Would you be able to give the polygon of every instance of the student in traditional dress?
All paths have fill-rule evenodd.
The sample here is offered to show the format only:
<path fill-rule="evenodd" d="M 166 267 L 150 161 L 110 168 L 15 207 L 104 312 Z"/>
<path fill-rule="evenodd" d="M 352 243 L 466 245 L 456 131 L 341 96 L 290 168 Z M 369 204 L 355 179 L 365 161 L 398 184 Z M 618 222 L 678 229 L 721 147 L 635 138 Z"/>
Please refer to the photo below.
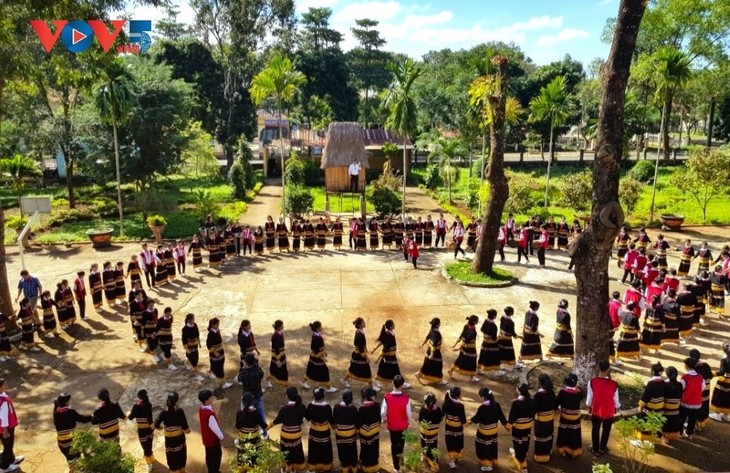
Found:
<path fill-rule="evenodd" d="M 678 326 L 680 341 L 679 340 L 680 345 L 684 345 L 686 343 L 685 339 L 691 336 L 693 329 L 693 324 L 695 316 L 695 308 L 697 304 L 697 297 L 694 292 L 692 283 L 690 283 L 685 285 L 683 292 L 678 295 L 676 300 L 679 305 L 680 313 L 678 321 Z"/>
<path fill-rule="evenodd" d="M 308 449 L 307 470 L 316 472 L 329 471 L 333 470 L 333 456 L 331 434 L 331 424 L 333 420 L 333 416 L 332 409 L 325 399 L 325 390 L 320 387 L 314 389 L 314 400 L 306 407 L 306 418 L 309 422 Z"/>
<path fill-rule="evenodd" d="M 638 235 L 633 241 L 635 244 L 637 249 L 646 249 L 652 241 L 648 236 L 644 227 L 641 227 Z"/>
<path fill-rule="evenodd" d="M 92 264 L 90 267 L 88 279 L 89 289 L 91 291 L 92 301 L 94 308 L 98 309 L 102 308 L 102 296 L 104 287 L 102 281 L 102 275 L 99 273 L 97 264 Z"/>
<path fill-rule="evenodd" d="M 326 237 L 328 232 L 328 228 L 325 222 L 323 217 L 320 218 L 315 228 L 316 238 L 316 242 L 317 248 L 321 250 L 325 250 L 326 246 Z"/>
<path fill-rule="evenodd" d="M 435 225 L 430 214 L 428 214 L 424 223 L 423 230 L 423 245 L 427 248 L 431 248 L 433 239 L 433 233 L 435 229 Z"/>
<path fill-rule="evenodd" d="M 405 228 L 404 224 L 400 215 L 397 219 L 396 223 L 393 224 L 394 243 L 397 249 L 402 245 Z"/>
<path fill-rule="evenodd" d="M 482 387 L 479 391 L 479 396 L 482 402 L 474 416 L 469 420 L 468 424 L 475 424 L 477 428 L 475 439 L 475 451 L 481 471 L 485 472 L 492 471 L 497 464 L 498 456 L 498 426 L 500 422 L 506 429 L 507 421 L 500 405 L 496 401 L 491 391 L 487 387 Z"/>
<path fill-rule="evenodd" d="M 534 451 L 533 458 L 536 463 L 545 463 L 549 462 L 552 452 L 555 413 L 557 409 L 557 400 L 554 391 L 553 384 L 550 378 L 547 374 L 541 374 L 538 378 L 539 387 L 534 396 L 533 401 L 535 412 L 534 435 Z"/>
<path fill-rule="evenodd" d="M 397 343 L 394 331 L 396 326 L 393 321 L 389 319 L 382 325 L 377 344 L 370 354 L 374 354 L 379 348 L 383 348 L 378 359 L 378 367 L 375 379 L 379 381 L 391 382 L 396 376 L 401 374 L 397 356 Z M 381 386 L 374 380 L 373 385 L 377 391 Z M 411 386 L 410 383 L 404 383 L 403 388 L 408 390 Z"/>
<path fill-rule="evenodd" d="M 681 308 L 677 299 L 677 295 L 675 291 L 670 289 L 668 292 L 663 304 L 663 322 L 664 330 L 662 336 L 662 344 L 671 343 L 678 344 L 680 343 L 679 330 L 679 320 L 681 316 Z"/>
<path fill-rule="evenodd" d="M 70 406 L 71 395 L 64 392 L 58 396 L 54 402 L 53 419 L 54 426 L 56 430 L 57 442 L 59 449 L 71 466 L 71 462 L 80 456 L 71 452 L 71 447 L 73 438 L 73 434 L 76 429 L 77 423 L 89 423 L 93 420 L 91 415 L 82 415 Z"/>
<path fill-rule="evenodd" d="M 667 377 L 663 413 L 667 420 L 664 424 L 662 430 L 662 434 L 665 441 L 678 439 L 683 426 L 679 422 L 680 418 L 679 413 L 683 389 L 683 385 L 678 380 L 678 372 L 675 367 L 671 366 L 666 369 Z"/>
<path fill-rule="evenodd" d="M 460 221 L 457 221 L 455 227 L 453 231 L 453 242 L 455 243 L 454 254 L 454 259 L 457 259 L 458 253 L 461 252 L 463 257 L 467 254 L 465 252 L 461 246 L 463 242 L 464 238 L 465 230 L 462 225 Z"/>
<path fill-rule="evenodd" d="M 130 420 L 136 420 L 138 439 L 142 448 L 144 457 L 148 472 L 153 471 L 153 466 L 155 462 L 155 458 L 153 452 L 153 445 L 154 431 L 152 427 L 153 419 L 152 406 L 147 392 L 144 388 L 137 391 L 137 400 L 127 417 Z"/>
<path fill-rule="evenodd" d="M 159 430 L 164 427 L 165 448 L 167 465 L 171 473 L 184 473 L 187 462 L 187 448 L 185 435 L 190 433 L 190 429 L 183 409 L 178 406 L 179 397 L 176 392 L 172 392 L 167 395 L 166 408 L 158 416 L 154 423 L 155 428 Z"/>
<path fill-rule="evenodd" d="M 275 247 L 276 224 L 273 219 L 269 214 L 266 221 L 264 226 L 264 230 L 266 246 L 266 250 L 270 253 L 274 251 Z"/>
<path fill-rule="evenodd" d="M 115 284 L 116 292 L 117 304 L 126 304 L 126 299 L 127 293 L 125 283 L 124 263 L 122 261 L 118 261 L 116 265 L 115 272 Z"/>
<path fill-rule="evenodd" d="M 301 246 L 302 235 L 303 229 L 300 220 L 293 220 L 291 225 L 292 245 L 292 249 L 296 254 L 301 250 Z"/>
<path fill-rule="evenodd" d="M 527 384 L 523 383 L 516 388 L 517 397 L 512 403 L 508 417 L 507 429 L 511 432 L 513 445 L 509 450 L 510 454 L 518 469 L 523 473 L 527 473 L 527 456 L 530 444 L 531 431 L 534 423 L 535 411 L 529 392 L 529 388 Z"/>
<path fill-rule="evenodd" d="M 628 227 L 623 226 L 619 234 L 616 239 L 617 255 L 617 264 L 619 268 L 622 268 L 625 255 L 628 251 L 628 246 L 631 240 L 630 236 L 628 233 Z"/>
<path fill-rule="evenodd" d="M 111 401 L 109 392 L 105 387 L 99 390 L 97 397 L 100 403 L 93 413 L 91 423 L 93 425 L 98 425 L 99 438 L 103 441 L 113 441 L 119 443 L 119 420 L 124 420 L 126 417 L 118 403 Z"/>
<path fill-rule="evenodd" d="M 236 253 L 236 246 L 235 242 L 236 238 L 235 233 L 231 224 L 229 222 L 226 227 L 223 233 L 225 244 L 225 250 L 226 258 L 229 259 L 233 257 Z"/>
<path fill-rule="evenodd" d="M 685 276 L 689 273 L 692 259 L 694 259 L 695 255 L 695 250 L 691 243 L 691 239 L 687 239 L 681 249 L 682 253 L 680 257 L 680 262 L 677 274 L 681 277 Z"/>
<path fill-rule="evenodd" d="M 667 251 L 670 247 L 669 243 L 665 241 L 663 234 L 658 234 L 657 241 L 654 245 L 657 251 L 657 257 L 659 269 L 668 269 L 667 256 Z"/>
<path fill-rule="evenodd" d="M 404 234 L 404 238 L 413 239 L 414 239 L 415 226 L 415 222 L 411 216 L 407 216 L 405 220 L 404 228 L 405 232 Z"/>
<path fill-rule="evenodd" d="M 342 401 L 338 403 L 334 406 L 332 424 L 334 430 L 340 467 L 342 473 L 356 473 L 358 460 L 357 441 L 357 432 L 358 410 L 352 403 L 353 399 L 352 391 L 345 388 L 342 392 Z"/>
<path fill-rule="evenodd" d="M 386 216 L 383 221 L 379 228 L 382 235 L 382 244 L 384 250 L 387 247 L 389 250 L 392 246 L 393 240 L 393 224 L 391 224 L 390 219 Z"/>
<path fill-rule="evenodd" d="M 414 224 L 414 239 L 418 245 L 423 245 L 423 241 L 424 231 L 425 225 L 420 216 L 418 216 Z"/>
<path fill-rule="evenodd" d="M 175 261 L 172 244 L 168 244 L 164 251 L 164 260 L 167 271 L 167 275 L 168 281 L 174 281 L 176 277 L 176 268 Z M 223 245 L 219 246 L 221 253 L 221 259 L 224 259 L 223 252 Z"/>
<path fill-rule="evenodd" d="M 696 259 L 699 258 L 699 264 L 697 274 L 701 274 L 702 271 L 709 271 L 710 262 L 712 259 L 712 255 L 710 250 L 706 241 L 704 241 L 701 246 L 694 258 Z"/>
<path fill-rule="evenodd" d="M 720 365 L 717 374 L 718 378 L 712 393 L 709 417 L 717 421 L 730 421 L 730 342 L 726 342 L 721 346 L 725 356 L 720 360 Z"/>
<path fill-rule="evenodd" d="M 711 368 L 708 363 L 701 359 L 701 355 L 698 349 L 691 349 L 689 352 L 689 357 L 696 360 L 695 370 L 703 379 L 705 383 L 702 393 L 702 406 L 698 412 L 697 421 L 697 431 L 701 431 L 706 425 L 710 410 L 710 389 L 711 381 L 714 376 L 713 370 Z"/>
<path fill-rule="evenodd" d="M 327 364 L 327 354 L 323 337 L 321 334 L 322 324 L 318 321 L 308 324 L 312 333 L 311 339 L 309 360 L 306 369 L 305 377 L 301 383 L 302 387 L 306 389 L 311 388 L 308 382 L 310 380 L 319 385 L 326 387 L 326 392 L 333 393 L 338 389 L 331 385 L 329 370 Z"/>
<path fill-rule="evenodd" d="M 569 304 L 565 298 L 559 302 L 556 317 L 556 327 L 553 342 L 548 352 L 548 357 L 559 357 L 572 358 L 574 354 L 574 343 L 571 326 L 571 317 L 567 309 Z"/>
<path fill-rule="evenodd" d="M 470 378 L 470 382 L 479 382 L 480 378 L 476 377 L 477 369 L 477 359 L 476 344 L 477 332 L 476 325 L 479 319 L 477 315 L 471 315 L 466 318 L 467 322 L 463 328 L 459 338 L 452 348 L 452 352 L 458 350 L 459 354 L 457 358 L 449 371 L 449 377 L 453 378 L 454 371 Z"/>
<path fill-rule="evenodd" d="M 0 362 L 4 362 L 8 360 L 17 354 L 17 350 L 14 345 L 10 343 L 7 332 L 7 328 L 9 320 L 7 316 L 2 312 L 0 310 Z"/>
<path fill-rule="evenodd" d="M 633 266 L 635 262 L 639 255 L 639 251 L 635 247 L 635 243 L 630 243 L 628 249 L 623 258 L 622 269 L 623 267 L 624 273 L 620 283 L 625 284 L 628 277 L 629 284 L 633 282 L 634 278 L 633 270 Z"/>
<path fill-rule="evenodd" d="M 557 225 L 557 245 L 559 249 L 565 249 L 568 247 L 569 241 L 570 226 L 567 222 L 565 217 L 562 217 L 560 222 Z"/>
<path fill-rule="evenodd" d="M 337 216 L 335 221 L 332 227 L 333 239 L 333 247 L 339 250 L 342 246 L 342 240 L 344 232 L 344 227 L 339 216 Z"/>
<path fill-rule="evenodd" d="M 127 270 L 125 278 L 130 278 L 132 285 L 133 286 L 136 281 L 141 281 L 142 270 L 138 260 L 138 256 L 132 253 L 130 261 L 127 266 Z"/>
<path fill-rule="evenodd" d="M 193 268 L 196 273 L 202 265 L 203 260 L 202 255 L 202 244 L 199 240 L 198 235 L 193 235 L 192 240 L 188 248 L 187 254 L 190 255 L 192 252 L 192 256 Z"/>
<path fill-rule="evenodd" d="M 583 394 L 577 386 L 578 376 L 571 373 L 564 379 L 564 387 L 558 394 L 556 400 L 556 406 L 560 412 L 555 448 L 556 452 L 563 456 L 568 456 L 575 458 L 582 455 L 581 409 L 581 403 Z"/>
<path fill-rule="evenodd" d="M 711 296 L 711 292 L 712 284 L 710 280 L 710 272 L 703 270 L 699 275 L 695 277 L 694 283 L 692 290 L 697 299 L 695 306 L 693 322 L 693 328 L 698 328 L 706 324 L 703 317 L 706 315 L 707 304 Z"/>
<path fill-rule="evenodd" d="M 111 262 L 107 261 L 103 263 L 102 279 L 104 288 L 104 293 L 106 301 L 109 306 L 112 306 L 116 304 L 116 277 L 114 269 Z"/>
<path fill-rule="evenodd" d="M 650 303 L 645 310 L 643 328 L 641 333 L 640 346 L 641 351 L 645 351 L 654 350 L 654 354 L 658 354 L 661 347 L 662 341 L 664 334 L 664 307 L 661 301 L 660 295 L 654 295 Z"/>
<path fill-rule="evenodd" d="M 178 271 L 181 275 L 185 275 L 186 263 L 186 248 L 181 240 L 176 240 L 176 244 L 173 250 L 173 258 L 175 262 Z"/>
<path fill-rule="evenodd" d="M 269 424 L 268 429 L 281 423 L 280 448 L 286 457 L 285 462 L 286 471 L 305 471 L 307 466 L 304 455 L 302 443 L 302 425 L 307 413 L 306 407 L 302 404 L 302 400 L 295 387 L 291 386 L 286 389 L 286 396 L 288 401 L 279 411 L 275 419 Z"/>
<path fill-rule="evenodd" d="M 253 234 L 254 242 L 254 253 L 258 256 L 263 255 L 264 249 L 264 233 L 262 227 L 258 226 L 256 230 L 255 230 Z"/>
<path fill-rule="evenodd" d="M 380 471 L 379 460 L 380 435 L 381 415 L 381 408 L 379 403 L 375 400 L 376 392 L 372 387 L 365 387 L 361 390 L 362 400 L 362 404 L 358 410 L 357 423 L 358 434 L 360 445 L 360 470 L 364 473 L 375 473 Z"/>
<path fill-rule="evenodd" d="M 224 373 L 225 355 L 222 338 L 220 331 L 220 323 L 219 319 L 214 317 L 209 321 L 206 345 L 209 353 L 210 367 L 209 379 L 217 379 L 222 389 L 226 389 L 232 386 L 232 382 L 226 382 Z"/>
<path fill-rule="evenodd" d="M 29 350 L 33 352 L 39 352 L 40 350 L 37 346 L 35 340 L 35 332 L 36 330 L 34 318 L 34 312 L 31 307 L 30 302 L 27 298 L 23 298 L 20 302 L 20 310 L 17 317 L 20 323 L 20 327 L 22 331 L 21 342 L 19 348 L 22 350 Z"/>
<path fill-rule="evenodd" d="M 156 267 L 155 277 L 156 287 L 164 285 L 168 282 L 168 271 L 167 260 L 166 260 L 164 247 L 161 245 L 159 245 L 154 255 Z"/>
<path fill-rule="evenodd" d="M 371 369 L 369 364 L 367 344 L 365 332 L 366 323 L 362 317 L 358 317 L 353 323 L 355 327 L 355 332 L 352 352 L 349 367 L 341 381 L 345 387 L 350 387 L 349 379 L 360 381 L 372 386 L 373 382 Z"/>
<path fill-rule="evenodd" d="M 237 341 L 240 351 L 240 366 L 243 367 L 243 359 L 248 354 L 254 355 L 260 358 L 260 352 L 257 347 L 251 327 L 251 322 L 245 318 L 241 323 L 237 335 Z"/>
<path fill-rule="evenodd" d="M 645 385 L 643 393 L 639 403 L 639 408 L 642 417 L 646 417 L 646 413 L 653 413 L 659 415 L 663 415 L 664 407 L 664 401 L 667 389 L 667 385 L 662 377 L 664 369 L 660 362 L 651 365 L 651 376 Z M 636 432 L 640 440 L 659 441 L 651 433 L 645 432 Z"/>
<path fill-rule="evenodd" d="M 232 226 L 232 231 L 233 231 L 235 251 L 237 257 L 241 255 L 241 249 L 243 245 L 241 244 L 242 238 L 241 239 L 242 233 L 243 228 L 239 221 L 235 221 Z"/>
<path fill-rule="evenodd" d="M 711 292 L 709 299 L 710 310 L 717 313 L 717 314 L 724 315 L 725 290 L 725 286 L 727 282 L 727 277 L 724 272 L 722 265 L 716 265 L 714 272 L 710 274 Z"/>
<path fill-rule="evenodd" d="M 531 360 L 542 360 L 542 354 L 541 339 L 545 336 L 539 332 L 539 317 L 537 311 L 541 305 L 536 301 L 529 301 L 529 310 L 525 313 L 525 318 L 522 337 L 522 342 L 520 350 L 520 360 L 517 366 L 524 365 L 524 361 Z"/>
<path fill-rule="evenodd" d="M 440 318 L 433 318 L 430 322 L 430 329 L 420 348 L 422 348 L 428 343 L 428 347 L 421 368 L 415 375 L 421 383 L 434 384 L 434 383 L 443 384 L 448 384 L 447 380 L 443 380 L 443 361 L 441 351 L 443 340 L 440 330 Z"/>
<path fill-rule="evenodd" d="M 438 459 L 438 439 L 440 427 L 444 417 L 442 409 L 438 406 L 436 396 L 430 392 L 424 396 L 424 403 L 419 412 L 419 427 L 421 444 L 421 448 L 424 453 L 423 457 L 426 463 L 432 472 L 438 472 L 439 468 Z"/>
<path fill-rule="evenodd" d="M 367 227 L 365 222 L 363 218 L 358 218 L 356 226 L 356 249 L 359 251 L 366 251 L 366 241 Z"/>
<path fill-rule="evenodd" d="M 199 359 L 200 337 L 199 329 L 196 323 L 194 314 L 188 313 L 185 318 L 185 323 L 182 329 L 181 342 L 185 350 L 187 362 L 185 364 L 186 369 L 190 370 L 195 375 L 195 379 L 200 382 L 204 381 L 204 377 L 199 373 L 198 368 Z"/>
<path fill-rule="evenodd" d="M 306 219 L 303 227 L 304 231 L 304 245 L 305 249 L 309 250 L 313 250 L 315 245 L 315 226 L 311 223 L 309 219 Z"/>
<path fill-rule="evenodd" d="M 66 305 L 67 312 L 65 321 L 64 325 L 67 327 L 76 323 L 76 312 L 74 304 L 74 298 L 73 291 L 71 288 L 67 279 L 63 279 L 61 282 L 61 287 Z M 122 302 L 124 299 L 122 297 Z"/>
<path fill-rule="evenodd" d="M 277 236 L 279 252 L 283 252 L 285 249 L 288 253 L 290 251 L 288 235 L 289 233 L 285 222 L 284 217 L 279 217 L 278 223 L 276 224 L 275 231 Z"/>
<path fill-rule="evenodd" d="M 144 299 L 144 295 L 140 290 L 134 294 L 134 300 L 129 304 L 130 318 L 135 341 L 139 347 L 139 351 L 143 353 L 147 351 L 145 345 L 146 339 L 144 331 L 144 324 L 143 317 L 144 313 L 147 308 L 147 300 Z"/>
<path fill-rule="evenodd" d="M 453 387 L 446 393 L 442 407 L 445 418 L 445 439 L 450 469 L 456 469 L 456 460 L 462 460 L 464 456 L 464 426 L 467 422 L 464 406 L 461 401 L 461 389 L 458 387 Z"/>
<path fill-rule="evenodd" d="M 222 257 L 218 243 L 218 236 L 215 230 L 212 230 L 206 240 L 206 246 L 209 253 L 208 260 L 209 261 L 208 266 L 210 268 L 214 268 L 220 265 Z"/>
<path fill-rule="evenodd" d="M 245 462 L 249 468 L 255 466 L 257 458 L 251 451 L 247 449 L 248 446 L 257 447 L 260 443 L 261 432 L 266 432 L 267 425 L 258 412 L 256 408 L 253 404 L 254 400 L 253 394 L 249 392 L 244 392 L 242 396 L 241 407 L 236 416 L 235 426 L 238 432 L 238 438 L 234 440 L 237 454 L 237 464 L 240 468 Z"/>
<path fill-rule="evenodd" d="M 50 291 L 44 290 L 41 295 L 40 304 L 42 311 L 42 321 L 44 334 L 44 338 L 50 339 L 59 336 L 59 333 L 57 327 L 56 317 L 54 313 L 54 307 L 56 306 L 56 302 L 52 299 Z"/>
<path fill-rule="evenodd" d="M 54 301 L 57 312 L 59 324 L 65 330 L 69 324 L 68 319 L 69 321 L 70 312 L 67 306 L 67 303 L 63 289 L 62 283 L 56 283 L 56 290 L 54 293 Z M 40 328 L 42 331 L 42 326 Z"/>
<path fill-rule="evenodd" d="M 490 371 L 499 370 L 500 366 L 500 359 L 498 341 L 498 328 L 495 322 L 497 316 L 497 312 L 494 308 L 487 310 L 487 317 L 484 321 L 481 327 L 481 331 L 483 335 L 483 339 L 478 360 L 478 373 L 483 374 Z"/>
<path fill-rule="evenodd" d="M 377 217 L 373 216 L 370 221 L 368 226 L 369 238 L 369 243 L 370 249 L 379 249 L 379 226 L 378 222 Z"/>
<path fill-rule="evenodd" d="M 162 360 L 156 353 L 159 345 L 159 341 L 157 337 L 157 331 L 158 311 L 155 307 L 155 300 L 148 300 L 147 307 L 143 313 L 141 323 L 142 325 L 147 347 L 146 352 L 152 355 L 154 363 L 158 363 Z"/>
<path fill-rule="evenodd" d="M 252 250 L 254 242 L 254 233 L 249 224 L 245 224 L 242 229 L 239 237 L 240 241 L 240 247 L 244 257 L 247 251 L 249 255 L 254 255 Z"/>
<path fill-rule="evenodd" d="M 269 389 L 273 387 L 272 382 L 282 386 L 289 386 L 289 377 L 286 357 L 284 335 L 283 333 L 284 325 L 282 320 L 276 320 L 273 325 L 274 331 L 271 338 L 271 359 L 269 369 L 269 374 L 266 379 L 266 388 Z"/>
<path fill-rule="evenodd" d="M 159 346 L 168 365 L 168 369 L 171 371 L 176 371 L 177 369 L 173 362 L 172 355 L 172 346 L 173 342 L 172 329 L 173 322 L 172 311 L 171 307 L 166 307 L 163 312 L 163 316 L 157 320 L 157 337 Z"/>
<path fill-rule="evenodd" d="M 639 341 L 639 335 L 640 329 L 639 320 L 634 312 L 635 302 L 629 302 L 624 309 L 620 310 L 619 315 L 621 321 L 621 325 L 619 333 L 619 340 L 617 346 L 617 352 L 616 356 L 620 358 L 630 358 L 641 359 L 641 355 Z"/>
<path fill-rule="evenodd" d="M 510 306 L 504 308 L 504 313 L 500 319 L 500 327 L 498 339 L 499 352 L 500 356 L 500 365 L 513 366 L 518 369 L 522 369 L 523 365 L 515 365 L 515 353 L 513 345 L 513 339 L 522 338 L 515 332 L 515 325 L 512 317 L 514 313 L 514 309 Z"/>

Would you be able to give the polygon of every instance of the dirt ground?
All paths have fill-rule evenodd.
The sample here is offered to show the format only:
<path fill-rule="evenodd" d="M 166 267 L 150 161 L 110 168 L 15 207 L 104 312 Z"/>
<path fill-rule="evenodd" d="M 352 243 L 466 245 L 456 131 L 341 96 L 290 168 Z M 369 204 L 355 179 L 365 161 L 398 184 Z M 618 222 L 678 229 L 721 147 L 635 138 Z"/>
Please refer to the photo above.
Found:
<path fill-rule="evenodd" d="M 423 250 L 417 271 L 395 251 L 352 252 L 328 250 L 299 254 L 276 253 L 260 258 L 245 257 L 232 260 L 217 270 L 192 271 L 168 285 L 150 292 L 160 307 L 171 306 L 175 315 L 176 362 L 181 367 L 184 354 L 178 345 L 184 314 L 193 312 L 203 333 L 210 317 L 220 317 L 227 356 L 226 373 L 231 379 L 237 370 L 238 348 L 234 337 L 241 320 L 250 318 L 262 356 L 262 365 L 268 366 L 268 344 L 273 320 L 284 319 L 291 381 L 298 382 L 303 376 L 309 345 L 308 323 L 320 319 L 327 346 L 331 376 L 337 387 L 348 365 L 353 333 L 352 321 L 358 316 L 365 317 L 371 350 L 384 320 L 395 320 L 401 370 L 413 387 L 410 393 L 417 413 L 426 392 L 434 391 L 441 400 L 445 389 L 418 385 L 413 375 L 420 366 L 424 352 L 419 348 L 432 317 L 441 316 L 445 347 L 456 342 L 466 316 L 473 313 L 483 317 L 487 309 L 514 305 L 519 328 L 529 300 L 539 300 L 544 353 L 552 340 L 555 308 L 562 297 L 575 307 L 575 280 L 564 252 L 550 251 L 547 268 L 539 269 L 534 258 L 529 265 L 515 263 L 516 253 L 509 249 L 505 266 L 521 278 L 517 285 L 503 289 L 484 289 L 464 287 L 445 281 L 441 275 L 443 265 L 454 259 L 446 250 Z M 16 453 L 26 455 L 23 472 L 64 472 L 67 466 L 56 446 L 52 418 L 52 401 L 62 390 L 72 394 L 75 409 L 89 414 L 96 405 L 96 391 L 105 386 L 127 411 L 138 388 L 146 388 L 158 413 L 168 390 L 177 390 L 193 431 L 188 437 L 188 473 L 205 472 L 197 415 L 197 391 L 215 387 L 213 381 L 196 382 L 184 368 L 173 373 L 154 363 L 150 356 L 139 353 L 133 342 L 125 306 L 94 313 L 60 338 L 43 342 L 41 354 L 24 353 L 0 366 L 0 375 L 8 380 L 7 391 L 14 397 L 21 424 L 17 433 Z M 128 261 L 130 254 L 139 252 L 139 244 L 124 244 L 97 251 L 87 246 L 33 248 L 26 253 L 26 266 L 49 289 L 64 277 L 72 281 L 78 269 L 88 269 L 91 262 Z M 723 449 L 730 441 L 729 428 L 714 421 L 691 442 L 678 441 L 667 447 L 659 445 L 653 471 L 729 471 L 730 461 Z M 686 348 L 669 348 L 660 355 L 665 366 L 673 364 L 679 367 L 689 348 L 698 347 L 715 370 L 718 366 L 721 343 L 729 338 L 730 322 L 711 317 Z M 472 416 L 478 406 L 477 391 L 482 386 L 490 387 L 506 410 L 513 398 L 518 375 L 510 374 L 501 377 L 487 376 L 475 385 L 458 376 L 453 382 L 463 388 L 467 414 Z M 216 404 L 224 429 L 224 466 L 233 451 L 234 419 L 242 389 L 236 385 L 222 393 Z M 595 459 L 586 452 L 581 458 L 570 460 L 555 456 L 549 465 L 541 466 L 530 461 L 530 472 L 588 472 Z M 728 242 L 728 228 L 704 227 L 666 235 L 673 247 L 686 237 L 710 240 L 714 251 Z M 145 471 L 134 425 L 128 421 L 121 426 L 122 448 L 136 458 L 138 471 Z M 466 435 L 466 460 L 459 465 L 459 471 L 478 472 L 473 452 L 474 427 L 468 427 Z M 500 471 L 515 470 L 508 457 L 510 436 L 499 429 Z M 265 394 L 267 417 L 270 422 L 284 399 L 281 387 Z M 167 472 L 162 435 L 157 434 L 155 443 L 156 471 Z M 640 362 L 626 362 L 626 369 L 646 376 L 655 357 L 649 355 Z M 8 259 L 12 287 L 21 266 L 16 249 L 10 248 Z M 386 432 L 381 443 L 381 467 L 392 472 Z M 600 459 L 622 472 L 614 443 L 611 454 Z M 584 446 L 589 444 L 590 425 L 583 422 Z M 457 357 L 455 352 L 445 351 L 445 368 Z M 670 267 L 678 264 L 677 252 L 670 252 Z M 340 399 L 338 393 L 327 395 L 331 404 Z M 613 264 L 610 269 L 613 280 L 620 274 Z M 202 352 L 201 365 L 206 370 L 209 362 Z M 361 385 L 353 384 L 357 404 Z M 610 289 L 626 289 L 614 280 Z M 264 205 L 257 213 L 266 214 L 271 209 Z M 432 212 L 434 207 L 424 200 L 426 211 Z M 302 392 L 307 403 L 312 392 Z M 271 436 L 278 439 L 278 427 Z M 440 467 L 448 470 L 445 459 Z"/>

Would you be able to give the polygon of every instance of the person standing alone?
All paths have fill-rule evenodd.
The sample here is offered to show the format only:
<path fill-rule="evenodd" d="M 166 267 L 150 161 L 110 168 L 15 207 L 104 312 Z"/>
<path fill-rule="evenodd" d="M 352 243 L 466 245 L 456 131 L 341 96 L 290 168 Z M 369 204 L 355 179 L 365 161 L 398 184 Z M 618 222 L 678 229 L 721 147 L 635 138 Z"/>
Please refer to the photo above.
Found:
<path fill-rule="evenodd" d="M 214 398 L 212 391 L 206 389 L 199 392 L 198 398 L 201 403 L 199 411 L 202 441 L 205 448 L 205 460 L 208 473 L 220 473 L 220 469 L 222 457 L 222 451 L 221 442 L 224 437 L 214 410 L 212 404 Z"/>
<path fill-rule="evenodd" d="M 23 455 L 15 456 L 14 453 L 15 428 L 19 425 L 15 409 L 12 401 L 5 391 L 5 379 L 0 378 L 0 434 L 2 438 L 2 442 L 3 450 L 0 459 L 0 472 L 8 472 L 17 470 L 20 464 L 24 459 Z"/>
<path fill-rule="evenodd" d="M 607 445 L 615 415 L 620 405 L 617 382 L 610 378 L 610 364 L 606 359 L 598 363 L 599 374 L 588 382 L 586 402 L 592 417 L 592 444 L 588 449 L 596 456 L 607 452 Z"/>
<path fill-rule="evenodd" d="M 349 166 L 348 171 L 350 178 L 350 191 L 357 192 L 359 189 L 359 179 L 360 165 L 354 158 L 352 162 Z"/>
<path fill-rule="evenodd" d="M 393 380 L 394 389 L 389 393 L 385 394 L 381 410 L 381 418 L 383 423 L 387 422 L 387 426 L 390 433 L 391 443 L 391 454 L 395 472 L 399 473 L 400 469 L 400 458 L 403 454 L 405 444 L 404 431 L 408 429 L 411 417 L 411 407 L 410 400 L 407 393 L 403 392 L 404 380 L 402 376 L 396 375 Z"/>

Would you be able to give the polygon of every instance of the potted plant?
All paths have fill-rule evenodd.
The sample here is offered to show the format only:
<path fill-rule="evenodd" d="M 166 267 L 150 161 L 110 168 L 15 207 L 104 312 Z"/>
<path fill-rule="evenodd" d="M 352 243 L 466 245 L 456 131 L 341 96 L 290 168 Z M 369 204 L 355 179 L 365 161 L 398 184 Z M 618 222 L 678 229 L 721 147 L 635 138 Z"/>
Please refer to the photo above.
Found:
<path fill-rule="evenodd" d="M 661 214 L 660 217 L 664 230 L 678 231 L 683 223 L 685 218 L 684 215 L 676 214 Z"/>
<path fill-rule="evenodd" d="M 19 237 L 24 227 L 28 224 L 28 219 L 22 216 L 18 215 L 16 216 L 12 216 L 6 219 L 5 223 L 7 227 L 14 229 Z M 29 232 L 25 234 L 22 243 L 24 248 L 30 248 L 29 237 Z"/>
<path fill-rule="evenodd" d="M 93 248 L 102 248 L 107 247 L 111 245 L 111 237 L 113 232 L 113 228 L 102 228 L 98 229 L 92 229 L 87 231 L 86 233 L 92 243 Z"/>
<path fill-rule="evenodd" d="M 165 218 L 159 215 L 152 215 L 147 218 L 147 225 L 152 231 L 156 239 L 156 244 L 161 244 L 162 240 L 161 237 L 164 230 L 167 224 L 167 222 Z"/>

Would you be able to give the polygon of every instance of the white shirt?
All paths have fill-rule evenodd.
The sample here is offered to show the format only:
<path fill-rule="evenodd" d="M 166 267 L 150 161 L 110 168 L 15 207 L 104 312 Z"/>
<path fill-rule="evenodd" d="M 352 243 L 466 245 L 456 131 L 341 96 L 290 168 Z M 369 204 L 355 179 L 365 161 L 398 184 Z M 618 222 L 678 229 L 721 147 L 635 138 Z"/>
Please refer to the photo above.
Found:
<path fill-rule="evenodd" d="M 354 162 L 349 165 L 349 174 L 352 176 L 357 176 L 359 173 L 360 167 L 359 163 Z"/>
<path fill-rule="evenodd" d="M 386 422 L 387 418 L 387 410 L 388 410 L 386 398 L 384 396 L 381 408 L 381 418 L 382 422 Z M 410 424 L 412 415 L 410 399 L 409 399 L 406 405 L 406 412 L 407 418 Z M 392 394 L 401 394 L 403 391 L 393 389 Z"/>
<path fill-rule="evenodd" d="M 0 428 L 5 428 L 9 427 L 9 413 L 10 405 L 8 400 L 0 405 Z M 0 393 L 0 397 L 4 398 L 8 398 L 6 392 Z"/>
<path fill-rule="evenodd" d="M 208 426 L 215 435 L 221 440 L 223 440 L 224 436 L 220 428 L 215 416 L 210 416 L 208 422 Z M 214 411 L 213 407 L 209 405 L 205 405 L 201 407 L 203 410 Z"/>

